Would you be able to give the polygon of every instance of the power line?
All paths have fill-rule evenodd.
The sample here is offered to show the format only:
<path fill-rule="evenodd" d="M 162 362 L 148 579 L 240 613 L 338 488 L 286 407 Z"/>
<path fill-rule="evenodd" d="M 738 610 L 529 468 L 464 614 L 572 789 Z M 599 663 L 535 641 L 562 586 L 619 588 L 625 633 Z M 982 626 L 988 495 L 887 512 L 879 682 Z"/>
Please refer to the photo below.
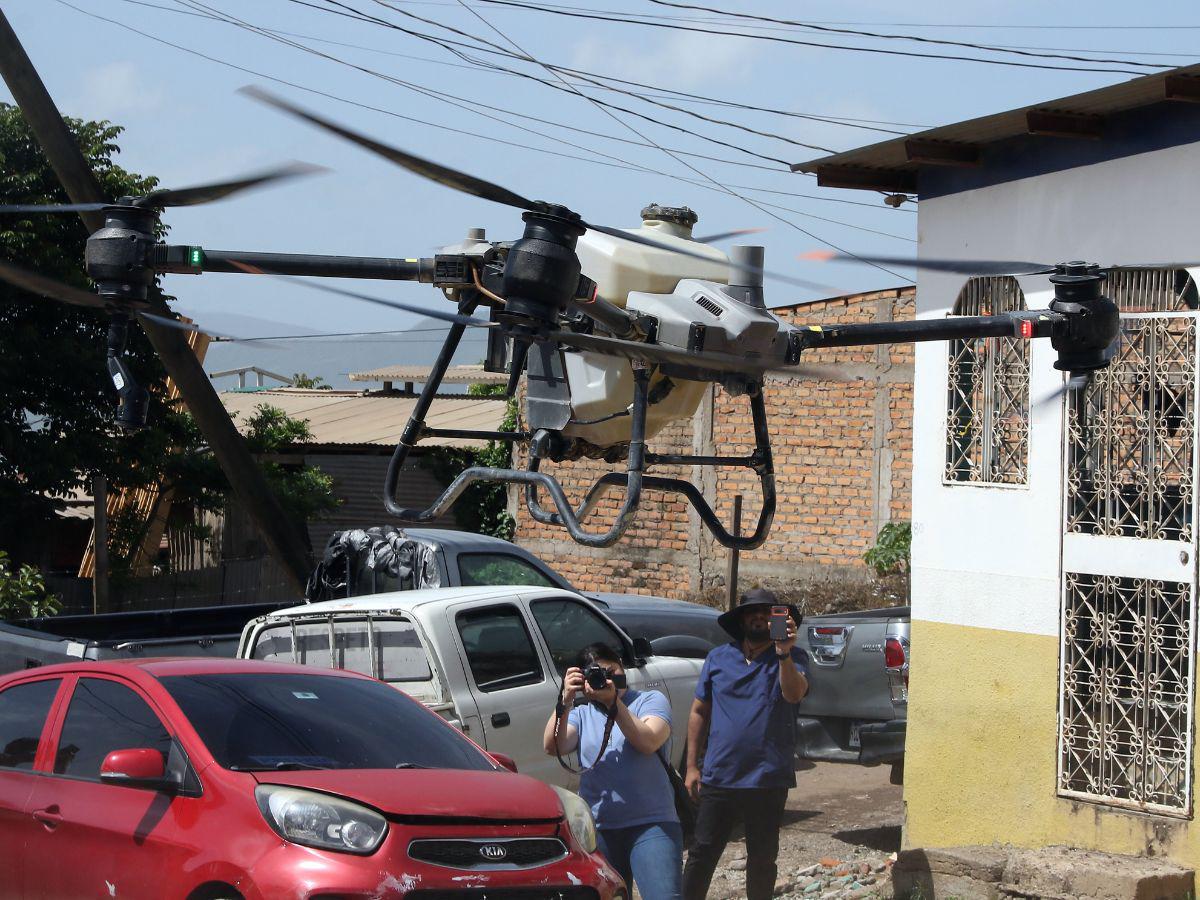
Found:
<path fill-rule="evenodd" d="M 801 46 L 913 58 L 935 59 L 1054 71 L 1065 71 L 1110 74 L 1144 75 L 1144 72 L 1120 69 L 1071 66 L 1058 66 L 999 59 L 986 59 L 977 57 L 855 46 L 807 41 L 791 38 L 753 33 L 739 33 L 735 35 L 725 32 L 684 25 L 635 20 L 598 14 L 575 12 L 514 0 L 479 0 L 481 2 L 562 16 L 705 34 L 721 37 L 739 37 L 747 39 Z"/>
<path fill-rule="evenodd" d="M 729 188 L 699 169 L 664 149 L 663 151 L 694 172 L 717 187 L 722 188 L 739 199 L 815 240 L 850 256 L 856 256 L 852 253 L 804 229 L 792 222 L 775 213 L 770 212 L 761 205 Z M 637 129 L 622 120 L 612 112 L 607 109 L 603 109 L 603 105 L 577 88 L 573 88 L 579 96 L 597 106 L 612 118 L 645 140 L 650 140 L 647 136 L 637 131 Z M 491 28 L 499 34 L 509 43 L 531 59 L 535 59 L 514 41 L 498 29 L 488 23 Z M 876 263 L 869 264 L 902 280 L 909 280 Z M 463 0 L 459 0 L 460 4 L 466 5 Z M 562 76 L 556 74 L 566 84 Z M 481 15 L 475 14 L 483 21 Z"/>
<path fill-rule="evenodd" d="M 972 29 L 1092 30 L 1165 30 L 1200 29 L 1200 25 L 1067 25 L 975 23 L 886 22 L 813 20 L 813 24 L 873 27 L 894 27 Z M 673 21 L 721 22 L 719 17 L 653 15 L 648 13 L 621 12 L 622 14 Z M 456 5 L 455 0 L 392 0 L 406 5 L 423 6 L 450 7 Z M 607 10 L 565 4 L 557 4 L 543 0 L 545 5 L 564 9 L 597 12 L 611 12 Z"/>
<path fill-rule="evenodd" d="M 212 63 L 264 79 L 268 81 L 368 111 L 448 132 L 567 159 L 635 172 L 658 175 L 709 190 L 716 190 L 708 184 L 670 173 L 662 172 L 642 166 L 623 163 L 611 163 L 524 144 L 431 122 L 340 96 L 230 62 L 172 42 L 113 19 L 80 8 L 64 0 L 56 0 L 62 5 L 82 14 L 109 23 L 148 39 Z M 869 206 L 861 202 L 829 197 L 824 197 L 746 186 L 734 186 L 742 189 L 861 206 Z M 909 241 L 909 238 L 830 219 L 786 207 L 774 207 L 804 216 L 818 219 L 851 228 L 872 231 L 883 236 Z M 730 193 L 722 188 L 721 193 Z"/>
<path fill-rule="evenodd" d="M 526 128 L 485 112 L 481 108 L 591 136 L 644 147 L 651 145 L 526 114 L 491 103 L 485 105 L 471 99 L 398 78 L 368 67 L 358 65 L 335 55 L 324 53 L 294 41 L 279 37 L 279 33 L 253 24 L 191 0 L 177 0 L 212 11 L 214 20 L 253 32 L 300 50 L 431 97 L 443 100 L 459 108 L 511 127 L 591 153 L 622 162 L 626 161 L 594 149 L 559 139 L 535 130 Z M 787 171 L 787 169 L 750 164 L 742 161 L 678 150 L 681 154 L 732 165 L 774 171 Z M 786 162 L 766 156 L 762 157 L 787 167 Z M 723 144 L 746 153 L 752 152 L 734 145 Z"/>
<path fill-rule="evenodd" d="M 653 124 L 770 162 L 778 163 L 785 167 L 791 167 L 787 161 L 751 150 L 747 148 L 699 133 L 693 130 L 657 119 L 619 105 L 591 98 L 594 103 L 635 116 Z M 613 89 L 652 105 L 671 110 L 711 123 L 735 128 L 745 132 L 778 140 L 824 153 L 835 153 L 832 149 L 765 132 L 746 126 L 718 119 L 648 98 L 630 91 Z M 449 45 L 465 46 L 478 52 L 483 49 L 404 28 L 390 21 L 369 15 L 338 0 L 325 1 L 357 15 L 349 17 L 397 30 L 434 43 L 465 60 L 473 59 Z M 547 69 L 562 82 L 562 86 L 528 73 L 474 59 L 480 65 L 492 67 L 522 78 L 538 82 L 553 89 L 575 93 L 574 88 L 552 69 Z M 483 40 L 451 26 L 429 20 L 406 11 L 389 7 L 392 11 L 476 40 Z M 304 0 L 289 0 L 296 4 L 316 9 L 322 9 Z M 544 65 L 535 59 L 526 55 L 521 61 Z M 503 53 L 511 57 L 512 53 Z"/>
<path fill-rule="evenodd" d="M 709 12 L 735 18 L 803 28 L 822 32 L 844 34 L 888 40 L 901 40 L 995 52 L 1004 52 L 1028 57 L 1065 59 L 1070 61 L 1144 66 L 1154 68 L 1167 68 L 1159 64 L 1145 63 L 1122 59 L 1099 59 L 1020 49 L 1005 48 L 969 42 L 918 36 L 890 34 L 763 16 L 668 0 L 648 0 L 652 3 L 660 6 Z"/>
<path fill-rule="evenodd" d="M 838 116 L 766 107 L 686 92 L 624 79 L 615 76 L 548 63 L 552 69 L 574 75 L 582 75 L 664 93 L 650 95 L 664 99 L 679 98 L 680 102 L 688 101 L 700 104 L 715 105 L 785 116 L 845 127 L 856 128 L 890 134 L 907 134 L 884 128 L 873 128 L 872 125 L 886 125 L 904 128 L 923 129 L 930 126 L 921 124 Z M 479 71 L 489 74 L 511 74 L 508 70 L 500 69 L 479 62 L 459 63 L 358 44 L 328 39 L 318 36 L 259 26 L 263 30 L 273 34 L 427 63 L 440 66 Z M 121 0 L 134 5 L 216 21 L 224 21 L 215 15 L 148 2 L 144 0 Z M 488 50 L 481 47 L 472 49 L 501 54 L 517 60 L 522 57 L 501 50 Z M 603 85 L 602 89 L 611 91 L 616 89 Z"/>

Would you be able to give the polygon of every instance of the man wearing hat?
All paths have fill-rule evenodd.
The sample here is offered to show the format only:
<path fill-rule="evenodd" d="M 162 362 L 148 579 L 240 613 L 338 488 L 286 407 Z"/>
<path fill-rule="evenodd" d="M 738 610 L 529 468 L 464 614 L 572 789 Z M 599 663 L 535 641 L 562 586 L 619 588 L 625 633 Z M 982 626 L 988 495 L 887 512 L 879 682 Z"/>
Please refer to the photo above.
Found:
<path fill-rule="evenodd" d="M 775 883 L 779 833 L 788 790 L 794 786 L 795 706 L 808 692 L 807 654 L 794 646 L 801 615 L 791 604 L 787 640 L 770 641 L 769 619 L 772 606 L 782 605 L 770 591 L 756 588 L 742 595 L 736 608 L 721 615 L 717 621 L 734 639 L 708 653 L 697 686 L 688 726 L 686 786 L 699 804 L 693 839 L 684 871 L 683 900 L 704 900 L 717 863 L 737 818 L 743 819 L 747 851 L 746 892 L 748 900 L 766 900 L 772 896 Z"/>

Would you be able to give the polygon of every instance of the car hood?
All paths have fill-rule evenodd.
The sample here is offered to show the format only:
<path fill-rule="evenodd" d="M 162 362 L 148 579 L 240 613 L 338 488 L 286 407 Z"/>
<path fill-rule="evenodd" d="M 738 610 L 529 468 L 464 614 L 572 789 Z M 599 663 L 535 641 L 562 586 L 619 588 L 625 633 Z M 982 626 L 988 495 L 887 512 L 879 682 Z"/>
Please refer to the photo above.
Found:
<path fill-rule="evenodd" d="M 319 791 L 359 801 L 393 817 L 486 820 L 513 822 L 559 820 L 563 814 L 559 798 L 550 787 L 529 777 L 512 773 L 445 769 L 380 770 L 376 769 L 343 770 L 256 772 L 255 777 L 260 783 L 285 785 Z"/>

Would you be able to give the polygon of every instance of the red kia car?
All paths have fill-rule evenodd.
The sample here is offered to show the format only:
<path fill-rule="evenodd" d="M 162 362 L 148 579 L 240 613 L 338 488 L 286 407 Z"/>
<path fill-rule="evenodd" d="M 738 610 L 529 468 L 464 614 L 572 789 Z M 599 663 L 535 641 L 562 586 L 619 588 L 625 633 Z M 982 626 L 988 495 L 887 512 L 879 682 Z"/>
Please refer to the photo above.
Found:
<path fill-rule="evenodd" d="M 58 665 L 0 677 L 0 896 L 59 898 L 176 898 L 198 900 L 237 898 L 372 898 L 529 900 L 624 900 L 621 878 L 595 851 L 595 832 L 587 806 L 576 795 L 510 772 L 440 718 L 393 688 L 358 674 L 241 660 L 165 659 Z"/>

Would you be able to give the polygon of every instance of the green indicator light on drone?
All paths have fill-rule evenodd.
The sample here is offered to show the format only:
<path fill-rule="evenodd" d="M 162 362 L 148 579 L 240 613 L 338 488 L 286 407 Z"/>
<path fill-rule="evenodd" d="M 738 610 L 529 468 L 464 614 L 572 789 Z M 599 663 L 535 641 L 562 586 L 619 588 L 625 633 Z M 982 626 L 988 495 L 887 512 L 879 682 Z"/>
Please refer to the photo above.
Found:
<path fill-rule="evenodd" d="M 204 262 L 204 254 L 201 247 L 189 247 L 189 265 L 196 268 L 202 267 Z"/>

